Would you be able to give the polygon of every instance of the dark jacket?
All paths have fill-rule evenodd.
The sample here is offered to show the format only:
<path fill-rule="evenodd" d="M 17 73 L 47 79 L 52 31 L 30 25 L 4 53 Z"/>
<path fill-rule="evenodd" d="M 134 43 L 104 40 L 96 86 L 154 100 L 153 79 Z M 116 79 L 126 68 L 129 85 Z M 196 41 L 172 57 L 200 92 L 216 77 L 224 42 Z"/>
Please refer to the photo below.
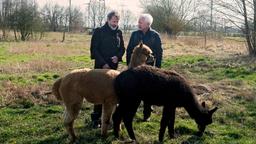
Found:
<path fill-rule="evenodd" d="M 144 44 L 148 46 L 153 52 L 153 54 L 156 60 L 155 62 L 155 66 L 159 68 L 161 67 L 162 56 L 163 50 L 161 44 L 161 40 L 159 35 L 155 30 L 151 29 L 149 29 L 145 34 L 141 31 L 140 30 L 134 31 L 131 35 L 131 36 L 127 49 L 126 53 L 126 57 L 127 65 L 129 65 L 131 57 L 132 52 L 135 46 L 138 45 L 141 40 L 142 40 Z"/>
<path fill-rule="evenodd" d="M 96 29 L 95 30 L 92 37 L 91 42 L 91 49 L 90 47 L 91 53 L 91 59 L 95 59 L 95 68 L 102 68 L 103 65 L 108 64 L 109 64 L 112 69 L 116 69 L 117 68 L 117 64 L 112 63 L 111 57 L 116 56 L 118 57 L 119 61 L 122 61 L 122 57 L 125 51 L 123 38 L 121 30 L 117 28 L 116 30 L 112 30 L 109 26 L 107 22 L 105 25 Z"/>

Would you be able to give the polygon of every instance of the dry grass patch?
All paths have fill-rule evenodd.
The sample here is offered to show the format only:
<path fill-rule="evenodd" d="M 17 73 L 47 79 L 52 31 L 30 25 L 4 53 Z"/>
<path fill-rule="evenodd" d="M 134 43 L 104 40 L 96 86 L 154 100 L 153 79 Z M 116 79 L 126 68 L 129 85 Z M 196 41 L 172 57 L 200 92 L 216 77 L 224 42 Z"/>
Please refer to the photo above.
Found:
<path fill-rule="evenodd" d="M 220 81 L 212 83 L 212 85 L 216 91 L 217 91 L 222 94 L 223 98 L 225 98 L 225 101 L 228 101 L 230 99 L 244 99 L 248 101 L 252 101 L 256 100 L 255 93 L 255 89 L 250 85 L 242 81 L 237 81 L 239 80 L 233 81 L 227 80 L 224 80 Z"/>
<path fill-rule="evenodd" d="M 204 43 L 204 38 L 202 37 L 179 37 L 175 39 L 171 38 L 167 36 L 163 36 L 163 41 L 164 55 L 165 57 L 172 56 L 176 56 L 187 55 L 187 54 L 191 55 L 195 55 L 214 56 L 215 58 L 220 57 L 226 57 L 232 55 L 242 55 L 247 54 L 247 51 L 246 46 L 244 41 L 238 41 L 230 39 L 223 39 L 225 38 L 219 39 L 207 39 L 207 43 L 205 48 Z"/>
<path fill-rule="evenodd" d="M 54 71 L 67 70 L 72 68 L 73 67 L 72 63 L 68 63 L 64 61 L 56 61 L 44 59 L 39 59 L 37 60 L 31 61 L 23 63 L 6 64 L 1 66 L 0 71 L 1 73 L 10 74 L 25 73 L 36 72 L 40 73 L 50 71 Z"/>
<path fill-rule="evenodd" d="M 42 83 L 39 85 L 33 85 L 19 86 L 15 84 L 10 81 L 4 81 L 6 82 L 2 82 L 2 86 L 6 89 L 5 90 L 0 92 L 0 94 L 2 97 L 0 102 L 0 107 L 6 106 L 10 106 L 21 107 L 31 106 L 35 104 L 41 104 L 58 103 L 54 96 L 50 95 L 45 95 L 44 93 L 50 90 L 51 90 L 51 86 L 46 84 Z"/>
<path fill-rule="evenodd" d="M 88 50 L 88 46 L 84 45 L 81 41 L 81 43 L 67 43 L 55 42 L 51 42 L 47 43 L 40 41 L 36 42 L 35 41 L 31 42 L 17 42 L 11 43 L 10 47 L 7 51 L 11 54 L 29 54 L 33 56 L 38 55 L 57 56 L 68 56 L 73 55 L 88 54 L 86 50 Z"/>

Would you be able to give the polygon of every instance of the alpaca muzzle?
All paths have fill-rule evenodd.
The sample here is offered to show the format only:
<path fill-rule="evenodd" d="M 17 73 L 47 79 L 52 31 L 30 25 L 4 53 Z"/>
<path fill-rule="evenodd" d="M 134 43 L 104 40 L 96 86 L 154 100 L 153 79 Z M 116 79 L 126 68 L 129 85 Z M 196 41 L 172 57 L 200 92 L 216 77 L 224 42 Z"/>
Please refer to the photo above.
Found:
<path fill-rule="evenodd" d="M 146 64 L 150 65 L 154 65 L 155 58 L 154 57 L 152 54 L 149 54 L 147 57 Z"/>

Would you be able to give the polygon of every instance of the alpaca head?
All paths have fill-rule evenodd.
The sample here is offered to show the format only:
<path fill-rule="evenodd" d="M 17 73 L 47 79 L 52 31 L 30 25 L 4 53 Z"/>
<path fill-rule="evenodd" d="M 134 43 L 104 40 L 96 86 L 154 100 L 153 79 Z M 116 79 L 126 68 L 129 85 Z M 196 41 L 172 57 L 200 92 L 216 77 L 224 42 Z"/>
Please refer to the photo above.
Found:
<path fill-rule="evenodd" d="M 212 123 L 212 117 L 213 113 L 219 108 L 216 107 L 210 110 L 207 109 L 204 101 L 202 104 L 202 106 L 204 110 L 202 116 L 196 120 L 196 122 L 198 126 L 199 131 L 197 135 L 200 136 L 202 136 L 205 130 L 206 126 Z"/>
<path fill-rule="evenodd" d="M 135 67 L 140 65 L 145 64 L 153 63 L 154 61 L 154 56 L 152 55 L 152 51 L 149 47 L 145 45 L 141 42 L 134 48 L 131 58 L 131 61 L 129 67 Z"/>

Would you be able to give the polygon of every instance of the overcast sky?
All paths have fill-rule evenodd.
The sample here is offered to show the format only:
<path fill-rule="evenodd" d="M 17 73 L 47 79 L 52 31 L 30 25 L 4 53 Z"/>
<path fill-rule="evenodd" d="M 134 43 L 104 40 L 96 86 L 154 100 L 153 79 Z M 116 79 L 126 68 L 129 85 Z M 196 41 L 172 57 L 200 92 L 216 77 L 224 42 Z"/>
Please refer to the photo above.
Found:
<path fill-rule="evenodd" d="M 123 9 L 128 9 L 132 11 L 135 15 L 139 15 L 142 11 L 139 0 L 106 0 L 106 4 L 108 8 L 109 7 L 113 9 L 120 10 L 123 6 Z M 69 2 L 69 0 L 37 0 L 38 3 L 40 7 L 41 7 L 48 2 L 52 4 L 57 3 L 60 5 L 64 6 L 68 6 Z M 71 0 L 72 4 L 72 5 L 77 6 L 81 8 L 81 10 L 84 10 L 86 5 L 89 1 L 90 0 Z"/>

